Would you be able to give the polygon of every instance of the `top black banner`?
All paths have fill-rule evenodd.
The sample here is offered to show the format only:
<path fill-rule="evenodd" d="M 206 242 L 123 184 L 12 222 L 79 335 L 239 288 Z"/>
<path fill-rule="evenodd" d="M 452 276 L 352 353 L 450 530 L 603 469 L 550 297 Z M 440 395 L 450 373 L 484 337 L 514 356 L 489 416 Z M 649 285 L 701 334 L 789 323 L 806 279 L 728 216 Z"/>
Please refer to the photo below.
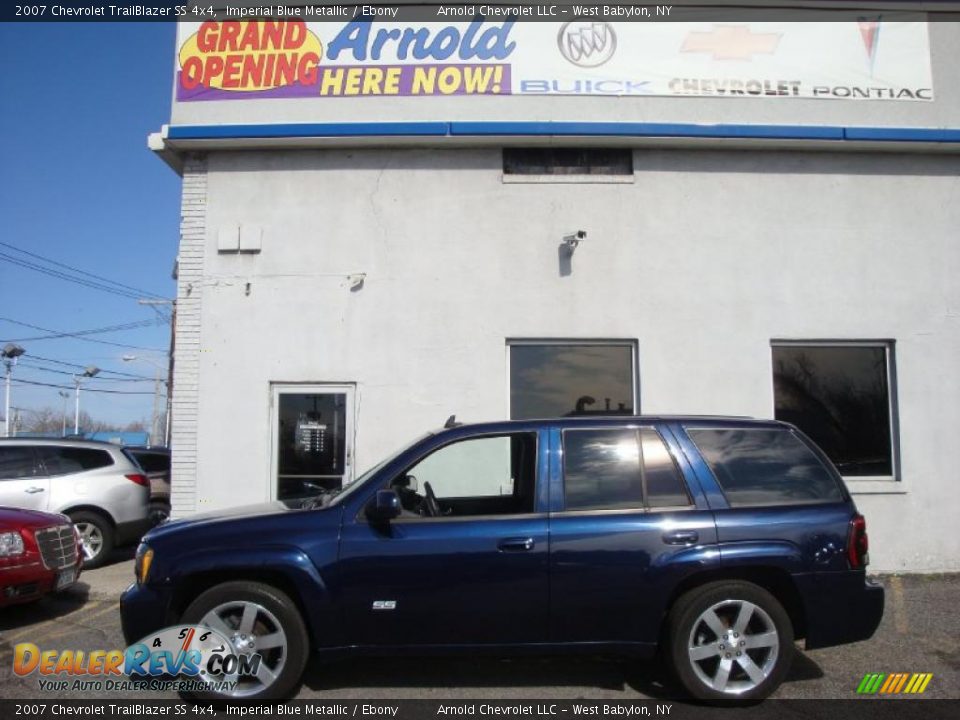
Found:
<path fill-rule="evenodd" d="M 186 2 L 174 0 L 150 0 L 144 2 L 85 0 L 64 0 L 57 2 L 35 2 L 4 4 L 0 9 L 0 22 L 184 22 L 300 19 L 312 22 L 348 22 L 354 20 L 420 22 L 443 22 L 473 20 L 532 22 L 560 22 L 592 19 L 621 22 L 826 21 L 848 21 L 881 14 L 888 18 L 904 13 L 928 12 L 930 21 L 960 21 L 960 0 L 770 0 L 763 2 L 748 0 L 674 0 L 670 3 L 577 3 L 566 0 L 541 4 L 511 1 L 431 4 L 412 2 L 349 4 L 295 0 L 284 3 L 272 3 L 261 0 L 213 0 L 206 2 Z"/>

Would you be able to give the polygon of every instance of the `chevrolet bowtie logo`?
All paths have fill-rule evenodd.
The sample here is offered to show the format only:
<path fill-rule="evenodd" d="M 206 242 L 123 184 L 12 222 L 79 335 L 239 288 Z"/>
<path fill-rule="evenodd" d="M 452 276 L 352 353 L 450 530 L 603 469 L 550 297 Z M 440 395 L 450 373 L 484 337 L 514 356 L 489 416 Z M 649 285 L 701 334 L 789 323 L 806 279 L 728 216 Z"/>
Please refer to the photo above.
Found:
<path fill-rule="evenodd" d="M 711 53 L 714 60 L 750 60 L 754 54 L 774 54 L 781 38 L 781 33 L 753 33 L 747 25 L 715 25 L 710 32 L 690 32 L 684 40 L 681 52 L 700 53 Z"/>

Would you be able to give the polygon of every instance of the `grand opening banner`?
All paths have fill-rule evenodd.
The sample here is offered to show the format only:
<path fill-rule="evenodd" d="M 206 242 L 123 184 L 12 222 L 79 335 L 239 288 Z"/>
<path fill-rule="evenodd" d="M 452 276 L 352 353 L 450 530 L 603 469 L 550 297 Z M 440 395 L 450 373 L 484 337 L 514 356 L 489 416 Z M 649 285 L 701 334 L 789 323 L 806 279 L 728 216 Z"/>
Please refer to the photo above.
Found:
<path fill-rule="evenodd" d="M 847 22 L 637 23 L 584 19 L 561 23 L 476 20 L 443 22 L 254 20 L 179 23 L 175 97 L 180 102 L 270 99 L 503 95 L 559 95 L 760 98 L 816 98 L 842 100 L 933 101 L 928 24 L 924 21 L 887 21 L 877 15 Z"/>

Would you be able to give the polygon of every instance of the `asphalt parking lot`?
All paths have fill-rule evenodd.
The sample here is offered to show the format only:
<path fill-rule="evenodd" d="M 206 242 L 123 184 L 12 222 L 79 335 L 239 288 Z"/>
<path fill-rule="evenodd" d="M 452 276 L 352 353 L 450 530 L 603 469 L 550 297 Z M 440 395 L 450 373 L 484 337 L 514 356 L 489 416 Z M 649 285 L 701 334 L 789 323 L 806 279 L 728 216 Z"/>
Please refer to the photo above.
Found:
<path fill-rule="evenodd" d="M 334 664 L 316 661 L 309 665 L 299 699 L 488 699 L 492 700 L 593 698 L 625 701 L 676 697 L 657 665 L 641 665 L 611 658 L 534 658 L 512 659 L 467 657 L 455 659 L 443 658 L 355 659 Z M 865 673 L 924 672 L 934 676 L 922 698 L 960 698 L 960 617 L 955 608 L 960 592 L 960 575 L 890 576 L 881 578 L 888 594 L 884 620 L 873 640 L 859 644 L 797 653 L 790 676 L 775 696 L 786 699 L 851 699 Z M 107 650 L 124 648 L 119 616 L 119 595 L 132 579 L 132 560 L 126 556 L 105 567 L 84 573 L 79 583 L 63 595 L 0 611 L 0 698 L 77 697 L 77 692 L 40 692 L 36 674 L 20 678 L 12 672 L 13 646 L 30 641 L 42 649 Z M 144 698 L 141 692 L 84 692 L 83 698 Z M 176 697 L 156 692 L 155 699 Z"/>

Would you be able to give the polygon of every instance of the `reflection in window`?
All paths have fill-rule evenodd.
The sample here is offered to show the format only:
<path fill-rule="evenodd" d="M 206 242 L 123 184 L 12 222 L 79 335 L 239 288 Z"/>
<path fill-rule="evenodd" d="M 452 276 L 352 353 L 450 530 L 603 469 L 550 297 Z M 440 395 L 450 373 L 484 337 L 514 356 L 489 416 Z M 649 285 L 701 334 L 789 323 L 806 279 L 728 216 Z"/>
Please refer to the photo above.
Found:
<path fill-rule="evenodd" d="M 844 476 L 893 476 L 891 397 L 888 362 L 890 345 L 817 345 L 783 344 L 772 347 L 776 419 L 795 424 L 822 448 Z"/>
<path fill-rule="evenodd" d="M 658 433 L 653 428 L 643 428 L 640 432 L 646 489 L 647 504 L 651 507 L 676 507 L 690 505 L 690 499 L 675 463 L 665 443 Z"/>
<path fill-rule="evenodd" d="M 566 510 L 635 508 L 648 507 L 655 508 L 688 506 L 690 502 L 684 483 L 665 443 L 657 431 L 652 428 L 631 429 L 625 428 L 606 428 L 602 429 L 567 430 L 563 434 L 564 486 Z"/>
<path fill-rule="evenodd" d="M 633 415 L 635 394 L 632 344 L 545 344 L 517 343 L 510 346 L 510 373 L 511 419 L 523 419 L 599 415 Z"/>
<path fill-rule="evenodd" d="M 574 430 L 564 432 L 564 482 L 565 506 L 567 510 L 603 509 L 642 507 L 643 503 L 639 448 L 635 429 L 617 430 Z"/>
<path fill-rule="evenodd" d="M 786 429 L 740 429 L 702 428 L 687 431 L 713 472 L 731 507 L 771 505 L 789 503 L 840 502 L 842 495 L 835 479 L 810 448 L 792 432 Z"/>

